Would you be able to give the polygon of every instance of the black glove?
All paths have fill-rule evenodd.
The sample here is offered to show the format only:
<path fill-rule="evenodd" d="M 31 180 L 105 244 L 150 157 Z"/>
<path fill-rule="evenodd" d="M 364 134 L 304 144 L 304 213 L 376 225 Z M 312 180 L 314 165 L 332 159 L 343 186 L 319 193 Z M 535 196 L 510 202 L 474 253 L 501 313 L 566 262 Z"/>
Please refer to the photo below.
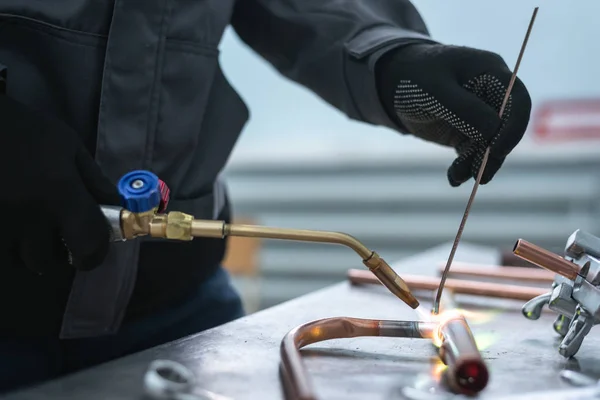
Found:
<path fill-rule="evenodd" d="M 456 148 L 458 156 L 448 170 L 448 180 L 452 186 L 458 186 L 477 175 L 486 147 L 491 146 L 489 161 L 481 179 L 482 184 L 488 183 L 503 164 L 505 158 L 521 140 L 529 122 L 531 107 L 531 99 L 523 83 L 517 77 L 501 121 L 499 113 L 512 73 L 501 57 L 495 53 L 464 47 L 418 43 L 393 50 L 381 58 L 376 67 L 379 95 L 388 114 L 410 133 L 425 140 Z"/>
<path fill-rule="evenodd" d="M 0 95 L 0 131 L 2 142 L 0 149 L 0 170 L 3 176 L 0 194 L 0 206 L 3 211 L 3 225 L 1 230 L 0 259 L 19 260 L 30 269 L 40 273 L 50 268 L 65 264 L 70 251 L 74 267 L 83 270 L 89 270 L 101 264 L 107 254 L 109 243 L 109 230 L 107 222 L 98 204 L 118 204 L 118 193 L 116 187 L 103 174 L 74 131 L 65 124 L 53 117 L 36 112 L 4 95 Z"/>

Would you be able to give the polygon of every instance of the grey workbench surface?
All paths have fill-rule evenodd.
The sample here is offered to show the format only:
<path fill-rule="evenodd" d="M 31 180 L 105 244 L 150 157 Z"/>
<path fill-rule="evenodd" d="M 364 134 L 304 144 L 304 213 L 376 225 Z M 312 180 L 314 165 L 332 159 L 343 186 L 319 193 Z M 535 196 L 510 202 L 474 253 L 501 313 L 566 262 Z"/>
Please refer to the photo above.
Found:
<path fill-rule="evenodd" d="M 415 312 L 394 298 L 381 287 L 352 287 L 345 282 L 249 316 L 217 328 L 118 360 L 33 388 L 9 395 L 7 399 L 143 399 L 142 377 L 149 363 L 158 358 L 178 361 L 191 368 L 203 388 L 236 399 L 282 399 L 283 395 L 278 373 L 280 340 L 289 330 L 300 324 L 320 318 L 338 316 L 390 319 L 416 319 Z M 304 351 L 306 364 L 320 399 L 364 399 L 441 398 L 437 395 L 432 397 L 415 396 L 413 388 L 426 391 L 432 387 L 431 381 L 437 358 L 430 342 L 422 339 L 356 338 L 313 344 Z M 600 339 L 594 329 L 584 343 L 576 359 L 565 360 L 556 352 L 557 338 L 552 329 L 553 316 L 550 312 L 537 321 L 526 321 L 519 311 L 520 302 L 503 302 L 494 305 L 479 322 L 471 318 L 470 323 L 490 369 L 490 382 L 479 398 L 492 398 L 496 396 L 567 387 L 557 376 L 561 369 L 574 369 L 600 379 Z M 450 245 L 443 245 L 394 265 L 399 272 L 433 274 L 439 262 L 447 258 Z M 457 261 L 493 264 L 500 262 L 498 251 L 462 243 L 456 257 Z"/>

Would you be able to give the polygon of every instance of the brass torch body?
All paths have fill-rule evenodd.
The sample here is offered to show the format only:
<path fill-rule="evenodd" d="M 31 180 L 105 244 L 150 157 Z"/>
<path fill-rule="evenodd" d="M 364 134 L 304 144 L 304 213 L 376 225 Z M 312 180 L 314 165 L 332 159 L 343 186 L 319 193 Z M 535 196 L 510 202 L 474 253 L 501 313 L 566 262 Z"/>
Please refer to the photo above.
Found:
<path fill-rule="evenodd" d="M 155 214 L 153 218 L 139 218 L 134 214 L 127 212 L 122 212 L 121 223 L 125 238 L 129 239 L 146 234 L 158 238 L 187 241 L 191 240 L 195 237 L 224 238 L 228 236 L 264 238 L 339 244 L 351 248 L 360 256 L 363 263 L 379 280 L 393 294 L 414 309 L 418 307 L 419 303 L 404 280 L 376 253 L 368 248 L 354 237 L 345 233 L 326 231 L 307 230 L 236 224 L 228 224 L 223 221 L 205 220 L 194 219 L 191 215 L 180 212 L 174 211 L 167 214 Z"/>

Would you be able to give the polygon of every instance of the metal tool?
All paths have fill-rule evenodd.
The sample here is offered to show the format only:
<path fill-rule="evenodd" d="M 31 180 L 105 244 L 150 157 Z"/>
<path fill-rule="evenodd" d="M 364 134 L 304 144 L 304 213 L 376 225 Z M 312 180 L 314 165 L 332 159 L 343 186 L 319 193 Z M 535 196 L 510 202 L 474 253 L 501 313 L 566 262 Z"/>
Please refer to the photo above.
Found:
<path fill-rule="evenodd" d="M 102 210 L 112 230 L 112 241 L 129 240 L 144 236 L 176 240 L 189 241 L 195 237 L 224 238 L 228 236 L 251 237 L 340 244 L 349 247 L 360 256 L 364 264 L 390 292 L 414 309 L 419 306 L 419 302 L 412 294 L 408 286 L 400 276 L 388 265 L 386 261 L 355 238 L 345 233 L 324 231 L 291 229 L 237 224 L 229 224 L 224 221 L 194 219 L 192 215 L 176 211 L 163 214 L 168 202 L 169 190 L 152 172 L 139 170 L 131 172 L 122 177 L 118 184 L 123 207 L 101 206 Z"/>
<path fill-rule="evenodd" d="M 448 272 L 452 264 L 459 243 L 463 233 L 470 210 L 480 184 L 483 173 L 485 170 L 490 153 L 491 148 L 488 147 L 485 152 L 471 193 L 456 236 L 443 274 L 441 279 L 439 288 L 433 304 L 433 313 L 436 314 L 439 312 L 439 305 L 442 293 Z M 535 6 L 523 43 L 512 75 L 499 112 L 499 117 L 501 121 L 506 106 L 510 97 L 521 61 L 539 8 Z"/>
<path fill-rule="evenodd" d="M 562 370 L 559 375 L 561 379 L 572 386 L 581 387 L 587 387 L 599 384 L 600 382 L 596 379 L 577 371 L 567 370 Z M 600 395 L 600 391 L 598 394 Z"/>
<path fill-rule="evenodd" d="M 196 387 L 195 377 L 190 369 L 176 362 L 168 360 L 155 360 L 149 366 L 144 376 L 144 384 L 145 394 L 151 398 L 159 400 L 231 400 L 231 399 L 206 390 L 202 389 Z"/>
<path fill-rule="evenodd" d="M 532 320 L 538 320 L 542 310 L 545 305 L 559 314 L 553 325 L 555 331 L 564 338 L 559 347 L 559 353 L 565 357 L 572 357 L 579 351 L 584 339 L 594 325 L 600 323 L 600 238 L 578 229 L 567 240 L 564 258 L 535 245 L 520 239 L 516 244 L 513 250 L 514 254 L 538 266 L 556 273 L 552 286 L 552 290 L 529 301 L 523 306 L 522 311 L 525 317 Z"/>

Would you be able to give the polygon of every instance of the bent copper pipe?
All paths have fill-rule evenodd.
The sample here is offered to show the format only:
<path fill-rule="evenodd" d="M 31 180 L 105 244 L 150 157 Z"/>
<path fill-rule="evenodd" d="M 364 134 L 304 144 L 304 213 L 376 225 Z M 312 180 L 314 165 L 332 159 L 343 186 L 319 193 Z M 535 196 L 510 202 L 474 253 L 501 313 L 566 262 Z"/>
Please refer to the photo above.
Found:
<path fill-rule="evenodd" d="M 575 279 L 580 271 L 580 267 L 556 254 L 526 241 L 520 238 L 516 243 L 513 249 L 513 253 L 517 256 L 533 264 L 562 276 L 573 281 Z"/>
<path fill-rule="evenodd" d="M 436 324 L 432 322 L 375 320 L 343 317 L 317 320 L 294 328 L 286 335 L 281 343 L 280 350 L 282 359 L 280 368 L 286 397 L 292 400 L 317 400 L 312 384 L 303 364 L 300 349 L 311 344 L 328 340 L 359 337 L 390 337 L 413 338 L 433 338 Z"/>
<path fill-rule="evenodd" d="M 484 282 L 460 280 L 458 279 L 447 279 L 445 287 L 453 291 L 458 294 L 465 294 L 527 301 L 532 299 L 547 292 L 547 290 L 542 288 Z M 439 287 L 440 279 L 435 277 L 422 276 L 416 275 L 403 275 L 405 281 L 412 290 L 435 290 Z M 349 269 L 347 275 L 350 283 L 354 285 L 367 284 L 380 284 L 378 280 L 368 271 L 353 269 Z"/>
<path fill-rule="evenodd" d="M 456 276 L 473 277 L 518 280 L 516 281 L 527 282 L 552 283 L 555 275 L 549 271 L 536 269 L 511 266 L 495 266 L 461 263 L 455 262 L 449 272 L 449 276 Z M 440 264 L 438 272 L 441 273 L 446 264 Z"/>
<path fill-rule="evenodd" d="M 450 314 L 449 318 L 445 317 L 439 322 L 374 320 L 342 317 L 318 320 L 296 327 L 285 336 L 280 346 L 281 360 L 280 370 L 286 398 L 290 400 L 317 400 L 312 383 L 303 363 L 300 349 L 308 345 L 328 340 L 361 337 L 391 337 L 431 339 L 438 347 L 437 351 L 440 358 L 448 367 L 444 375 L 450 390 L 456 393 L 471 395 L 479 392 L 486 387 L 489 377 L 489 372 L 478 349 L 472 333 L 464 317 L 460 314 Z"/>

